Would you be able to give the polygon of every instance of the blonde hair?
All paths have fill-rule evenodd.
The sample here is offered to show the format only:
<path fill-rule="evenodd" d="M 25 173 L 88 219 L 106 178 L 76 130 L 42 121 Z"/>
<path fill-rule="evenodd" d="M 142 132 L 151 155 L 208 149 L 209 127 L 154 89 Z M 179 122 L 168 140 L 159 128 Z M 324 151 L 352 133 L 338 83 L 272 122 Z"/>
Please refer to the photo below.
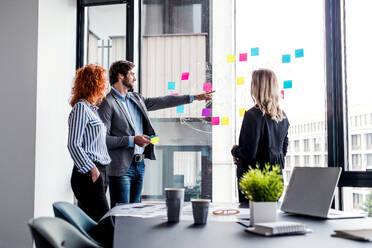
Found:
<path fill-rule="evenodd" d="M 279 106 L 279 90 L 278 85 L 277 78 L 274 72 L 270 70 L 266 69 L 260 69 L 252 72 L 251 90 L 251 94 L 253 101 L 257 104 L 259 109 L 262 111 L 263 115 L 268 114 L 274 121 L 278 122 L 282 121 L 284 118 L 283 114 Z"/>

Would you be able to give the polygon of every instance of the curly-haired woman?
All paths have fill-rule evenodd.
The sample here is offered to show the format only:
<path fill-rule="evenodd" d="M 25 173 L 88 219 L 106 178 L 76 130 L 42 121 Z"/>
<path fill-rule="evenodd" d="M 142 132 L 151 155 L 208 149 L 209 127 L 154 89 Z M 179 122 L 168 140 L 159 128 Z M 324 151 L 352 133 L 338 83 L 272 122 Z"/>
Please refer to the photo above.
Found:
<path fill-rule="evenodd" d="M 104 68 L 98 65 L 89 64 L 77 70 L 72 91 L 72 97 L 70 102 L 72 109 L 68 121 L 69 128 L 68 137 L 68 149 L 74 162 L 74 165 L 71 178 L 71 184 L 75 197 L 77 198 L 79 207 L 93 219 L 98 222 L 109 209 L 108 203 L 105 194 L 106 165 L 110 163 L 111 160 L 108 154 L 105 140 L 106 136 L 106 129 L 99 117 L 96 105 L 102 102 L 107 88 L 107 82 Z"/>

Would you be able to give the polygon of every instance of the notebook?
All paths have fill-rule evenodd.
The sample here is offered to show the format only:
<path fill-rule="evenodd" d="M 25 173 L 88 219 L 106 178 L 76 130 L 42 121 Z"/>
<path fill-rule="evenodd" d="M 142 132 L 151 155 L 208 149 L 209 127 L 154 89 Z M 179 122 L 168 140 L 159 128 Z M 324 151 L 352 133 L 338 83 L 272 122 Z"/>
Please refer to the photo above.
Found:
<path fill-rule="evenodd" d="M 305 224 L 294 222 L 281 221 L 277 222 L 258 223 L 253 227 L 249 227 L 245 229 L 246 231 L 266 236 L 282 235 L 289 234 L 305 234 L 309 232 L 311 232 L 311 230 L 307 228 Z"/>
<path fill-rule="evenodd" d="M 371 242 L 372 240 L 372 229 L 355 229 L 353 230 L 335 230 L 335 234 L 333 234 L 330 236 L 337 237 L 338 237 L 350 239 L 362 241 L 367 241 Z"/>

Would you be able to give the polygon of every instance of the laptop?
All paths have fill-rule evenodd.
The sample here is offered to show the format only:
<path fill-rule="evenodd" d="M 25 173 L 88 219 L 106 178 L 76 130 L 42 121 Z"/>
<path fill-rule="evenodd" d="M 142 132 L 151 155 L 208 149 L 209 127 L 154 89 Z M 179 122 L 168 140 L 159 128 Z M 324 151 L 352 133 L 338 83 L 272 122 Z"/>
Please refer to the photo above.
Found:
<path fill-rule="evenodd" d="M 294 167 L 281 208 L 283 212 L 310 216 L 328 219 L 355 218 L 365 217 L 367 215 L 365 214 L 333 210 L 333 209 L 330 210 L 336 187 L 341 174 L 341 168 L 337 167 Z"/>

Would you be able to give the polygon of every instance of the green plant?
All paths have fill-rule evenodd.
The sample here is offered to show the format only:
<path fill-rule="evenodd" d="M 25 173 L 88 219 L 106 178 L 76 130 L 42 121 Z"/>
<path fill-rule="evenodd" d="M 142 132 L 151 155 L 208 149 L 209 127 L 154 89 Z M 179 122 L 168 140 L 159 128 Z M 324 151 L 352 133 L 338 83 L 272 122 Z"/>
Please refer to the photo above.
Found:
<path fill-rule="evenodd" d="M 239 186 L 242 191 L 245 195 L 250 201 L 259 202 L 269 202 L 278 201 L 283 191 L 283 184 L 282 177 L 279 166 L 270 166 L 269 164 L 265 164 L 265 167 L 261 170 L 257 164 L 254 169 L 249 165 L 249 171 L 243 174 L 239 181 Z"/>
<path fill-rule="evenodd" d="M 372 217 L 372 192 L 369 194 L 368 194 L 365 202 L 362 207 L 362 210 L 366 212 L 368 215 L 368 217 Z"/>

